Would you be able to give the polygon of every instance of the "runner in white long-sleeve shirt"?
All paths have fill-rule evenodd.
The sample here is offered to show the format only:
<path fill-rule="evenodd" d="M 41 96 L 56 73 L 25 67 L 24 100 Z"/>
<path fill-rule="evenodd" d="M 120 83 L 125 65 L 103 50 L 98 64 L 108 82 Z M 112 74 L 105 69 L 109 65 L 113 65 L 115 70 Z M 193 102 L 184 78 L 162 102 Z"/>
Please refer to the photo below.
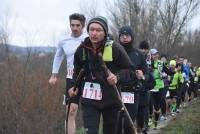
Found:
<path fill-rule="evenodd" d="M 49 84 L 51 85 L 55 85 L 57 81 L 58 80 L 57 75 L 59 72 L 60 67 L 62 62 L 66 55 L 67 64 L 67 68 L 66 85 L 66 90 L 68 89 L 67 87 L 70 86 L 73 73 L 73 66 L 74 54 L 77 48 L 81 43 L 87 35 L 83 33 L 83 29 L 85 25 L 85 19 L 84 15 L 76 13 L 69 15 L 70 27 L 71 31 L 71 35 L 68 36 L 63 40 L 59 42 L 56 53 L 54 57 L 53 65 L 52 74 L 49 80 Z M 70 107 L 69 115 L 68 120 L 68 134 L 75 134 L 75 127 L 76 129 L 75 119 L 77 112 L 78 108 L 78 104 L 79 98 L 74 98 L 69 102 L 71 102 Z M 66 104 L 69 104 L 66 101 L 69 96 L 68 97 L 67 91 L 66 91 L 66 95 L 64 100 L 65 104 Z M 69 107 L 66 105 L 66 110 Z"/>

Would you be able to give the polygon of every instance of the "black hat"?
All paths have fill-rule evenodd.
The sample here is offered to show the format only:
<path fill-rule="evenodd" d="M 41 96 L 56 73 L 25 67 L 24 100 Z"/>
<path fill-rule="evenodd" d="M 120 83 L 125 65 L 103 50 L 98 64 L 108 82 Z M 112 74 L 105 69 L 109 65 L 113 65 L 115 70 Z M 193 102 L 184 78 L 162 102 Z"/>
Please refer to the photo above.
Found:
<path fill-rule="evenodd" d="M 139 49 L 149 49 L 149 43 L 148 42 L 144 40 L 145 41 L 140 42 L 139 47 Z"/>
<path fill-rule="evenodd" d="M 97 17 L 92 18 L 89 22 L 87 26 L 87 30 L 89 33 L 89 25 L 92 23 L 96 23 L 100 24 L 103 28 L 106 35 L 107 37 L 108 33 L 108 28 L 107 19 L 105 17 L 101 16 L 97 16 Z"/>
<path fill-rule="evenodd" d="M 130 26 L 124 26 L 120 28 L 119 33 L 119 38 L 122 34 L 129 35 L 132 37 L 133 37 L 133 32 Z"/>

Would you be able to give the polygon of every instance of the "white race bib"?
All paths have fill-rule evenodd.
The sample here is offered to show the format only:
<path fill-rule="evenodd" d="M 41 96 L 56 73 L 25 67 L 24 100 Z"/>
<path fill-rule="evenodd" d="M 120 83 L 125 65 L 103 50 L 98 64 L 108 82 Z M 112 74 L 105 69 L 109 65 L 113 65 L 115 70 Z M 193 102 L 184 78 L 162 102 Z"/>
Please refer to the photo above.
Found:
<path fill-rule="evenodd" d="M 154 92 L 159 92 L 159 90 L 157 89 L 152 89 L 149 91 Z"/>
<path fill-rule="evenodd" d="M 170 92 L 168 91 L 167 90 L 166 97 L 169 97 L 170 96 Z"/>
<path fill-rule="evenodd" d="M 194 77 L 194 81 L 197 82 L 198 82 L 198 77 Z"/>
<path fill-rule="evenodd" d="M 121 94 L 122 102 L 125 103 L 134 104 L 134 93 L 132 92 L 121 92 Z"/>
<path fill-rule="evenodd" d="M 72 78 L 74 72 L 73 68 L 68 68 L 67 71 L 67 78 L 72 79 Z"/>
<path fill-rule="evenodd" d="M 102 100 L 102 93 L 101 88 L 99 83 L 85 82 L 85 83 L 82 96 L 84 98 L 95 100 Z"/>

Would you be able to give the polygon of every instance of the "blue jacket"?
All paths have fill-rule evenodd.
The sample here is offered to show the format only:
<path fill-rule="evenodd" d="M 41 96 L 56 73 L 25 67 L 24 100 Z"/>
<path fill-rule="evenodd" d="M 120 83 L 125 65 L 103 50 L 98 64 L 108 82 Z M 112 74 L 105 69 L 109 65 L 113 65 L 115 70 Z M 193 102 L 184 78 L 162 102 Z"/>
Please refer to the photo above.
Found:
<path fill-rule="evenodd" d="M 185 81 L 189 81 L 190 79 L 190 75 L 189 77 L 190 72 L 190 68 L 188 64 L 183 64 L 183 73 L 186 75 L 184 77 Z"/>

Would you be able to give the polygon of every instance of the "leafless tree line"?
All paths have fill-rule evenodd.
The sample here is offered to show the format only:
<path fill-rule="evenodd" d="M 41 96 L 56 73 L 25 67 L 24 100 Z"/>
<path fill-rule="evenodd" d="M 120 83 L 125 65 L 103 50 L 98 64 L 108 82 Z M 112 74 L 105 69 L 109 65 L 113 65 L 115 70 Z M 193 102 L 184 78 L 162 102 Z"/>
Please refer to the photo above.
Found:
<path fill-rule="evenodd" d="M 114 37 L 117 39 L 118 35 L 118 31 L 121 26 L 126 25 L 130 25 L 134 31 L 135 39 L 135 44 L 139 44 L 143 40 L 147 40 L 151 47 L 155 47 L 161 51 L 162 53 L 166 53 L 172 56 L 174 54 L 182 56 L 188 57 L 196 63 L 194 64 L 198 64 L 196 58 L 192 56 L 193 54 L 191 48 L 191 52 L 187 50 L 185 50 L 187 46 L 192 48 L 194 44 L 196 44 L 195 48 L 199 50 L 198 41 L 198 31 L 190 31 L 186 28 L 189 23 L 197 14 L 200 2 L 199 0 L 114 0 L 111 2 L 106 0 L 105 7 L 107 11 L 107 18 L 111 21 L 110 29 Z M 88 16 L 93 16 L 99 15 L 99 12 L 95 10 L 98 6 L 91 6 L 92 4 L 90 6 L 82 10 Z M 190 39 L 195 38 L 196 42 L 191 43 L 187 41 L 190 34 Z M 92 13 L 88 12 L 92 10 Z M 181 47 L 181 51 L 179 51 Z"/>
<path fill-rule="evenodd" d="M 60 81 L 60 83 L 54 87 L 49 87 L 48 82 L 47 83 L 49 76 L 52 62 L 53 54 L 49 54 L 45 56 L 41 57 L 36 53 L 34 53 L 31 47 L 27 48 L 27 52 L 25 56 L 19 57 L 14 54 L 10 49 L 9 40 L 8 21 L 6 17 L 5 21 L 3 18 L 0 22 L 0 74 L 0 133 L 3 134 L 42 134 L 47 134 L 64 133 L 64 119 L 65 114 L 64 107 L 62 103 L 65 81 L 64 79 Z M 27 40 L 27 46 L 29 46 L 31 39 L 26 38 Z"/>

